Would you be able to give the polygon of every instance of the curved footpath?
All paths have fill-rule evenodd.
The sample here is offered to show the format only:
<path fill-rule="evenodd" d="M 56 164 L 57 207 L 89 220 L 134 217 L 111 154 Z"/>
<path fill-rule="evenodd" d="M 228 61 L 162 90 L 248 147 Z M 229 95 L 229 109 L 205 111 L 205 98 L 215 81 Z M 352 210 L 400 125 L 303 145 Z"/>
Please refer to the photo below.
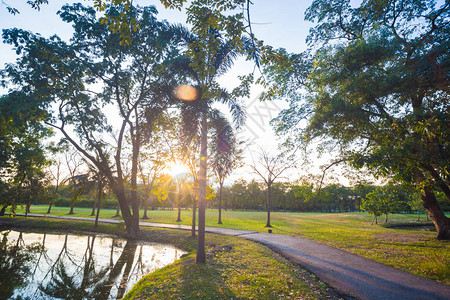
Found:
<path fill-rule="evenodd" d="M 206 227 L 206 232 L 238 237 L 254 241 L 265 245 L 289 259 L 307 269 L 327 284 L 342 294 L 347 298 L 387 300 L 440 299 L 450 299 L 450 286 L 425 278 L 349 253 L 349 252 L 311 241 L 307 239 L 298 237 L 252 231 L 210 227 Z M 140 226 L 187 230 L 191 230 L 191 226 L 167 224 L 140 222 Z M 83 218 L 47 215 L 48 218 L 56 218 L 95 221 L 91 218 Z M 103 223 L 119 223 L 119 220 L 99 219 Z M 34 217 L 45 217 L 44 215 L 28 214 Z"/>

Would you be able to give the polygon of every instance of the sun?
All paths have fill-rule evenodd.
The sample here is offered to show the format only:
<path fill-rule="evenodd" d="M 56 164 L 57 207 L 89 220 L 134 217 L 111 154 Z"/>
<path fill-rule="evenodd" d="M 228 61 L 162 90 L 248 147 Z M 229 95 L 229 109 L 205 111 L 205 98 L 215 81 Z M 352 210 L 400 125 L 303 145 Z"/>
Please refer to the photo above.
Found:
<path fill-rule="evenodd" d="M 189 174 L 189 169 L 186 165 L 182 164 L 178 164 L 174 163 L 175 164 L 170 164 L 166 169 L 167 173 L 173 177 L 179 175 L 185 174 Z"/>

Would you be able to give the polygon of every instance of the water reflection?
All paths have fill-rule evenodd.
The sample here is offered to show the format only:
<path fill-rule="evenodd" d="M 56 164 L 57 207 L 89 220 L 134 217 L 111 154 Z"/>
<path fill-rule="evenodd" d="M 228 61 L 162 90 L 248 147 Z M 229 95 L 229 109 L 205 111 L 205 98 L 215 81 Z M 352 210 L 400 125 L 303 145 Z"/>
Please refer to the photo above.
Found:
<path fill-rule="evenodd" d="M 109 237 L 90 235 L 89 236 L 27 233 L 15 231 L 2 231 L 1 235 L 0 252 L 0 299 L 121 299 L 125 294 L 141 277 L 178 259 L 184 252 L 170 245 L 146 244 Z"/>

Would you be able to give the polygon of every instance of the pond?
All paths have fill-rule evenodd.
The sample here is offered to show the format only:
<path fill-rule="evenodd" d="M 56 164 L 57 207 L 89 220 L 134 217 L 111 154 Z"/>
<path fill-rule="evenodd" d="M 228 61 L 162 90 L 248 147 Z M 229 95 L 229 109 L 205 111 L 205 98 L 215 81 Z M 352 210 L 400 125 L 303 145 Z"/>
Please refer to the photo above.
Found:
<path fill-rule="evenodd" d="M 121 299 L 140 278 L 179 259 L 185 252 L 170 245 L 152 244 L 135 241 L 129 241 L 109 236 L 95 235 L 58 234 L 24 232 L 12 230 L 0 231 L 0 299 Z"/>

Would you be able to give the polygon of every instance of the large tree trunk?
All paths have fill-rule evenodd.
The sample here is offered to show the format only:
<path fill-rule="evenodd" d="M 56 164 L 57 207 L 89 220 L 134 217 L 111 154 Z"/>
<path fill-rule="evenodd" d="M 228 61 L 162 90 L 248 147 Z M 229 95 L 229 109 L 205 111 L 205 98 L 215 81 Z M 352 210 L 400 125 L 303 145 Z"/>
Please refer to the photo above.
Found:
<path fill-rule="evenodd" d="M 139 230 L 139 214 L 132 214 L 129 205 L 128 207 L 128 202 L 124 192 L 123 187 L 120 183 L 116 183 L 113 187 L 113 189 L 117 197 L 122 215 L 122 217 L 125 223 L 128 238 L 137 238 Z"/>
<path fill-rule="evenodd" d="M 220 182 L 219 191 L 219 205 L 218 209 L 219 213 L 218 220 L 218 224 L 222 224 L 221 216 L 222 204 L 222 194 L 223 182 Z"/>
<path fill-rule="evenodd" d="M 426 186 L 422 195 L 423 204 L 436 228 L 437 232 L 436 238 L 440 240 L 450 240 L 450 219 L 445 216 L 440 207 L 434 194 L 433 190 L 431 186 Z"/>
<path fill-rule="evenodd" d="M 198 192 L 199 198 L 199 205 L 198 228 L 198 244 L 196 260 L 197 263 L 206 263 L 205 242 L 205 221 L 206 199 L 206 191 L 207 169 L 207 118 L 206 113 L 203 113 L 201 124 L 201 146 L 200 157 L 199 180 L 199 188 Z"/>
<path fill-rule="evenodd" d="M 132 142 L 133 146 L 131 176 L 131 203 L 134 220 L 135 223 L 137 218 L 138 227 L 139 225 L 139 205 L 137 189 L 137 185 L 138 163 L 138 158 L 140 150 L 139 143 L 139 135 L 138 135 L 133 138 L 132 136 Z"/>
<path fill-rule="evenodd" d="M 268 187 L 267 194 L 266 204 L 267 206 L 267 222 L 265 227 L 272 227 L 270 222 L 271 204 L 271 184 L 268 184 L 267 187 Z"/>

